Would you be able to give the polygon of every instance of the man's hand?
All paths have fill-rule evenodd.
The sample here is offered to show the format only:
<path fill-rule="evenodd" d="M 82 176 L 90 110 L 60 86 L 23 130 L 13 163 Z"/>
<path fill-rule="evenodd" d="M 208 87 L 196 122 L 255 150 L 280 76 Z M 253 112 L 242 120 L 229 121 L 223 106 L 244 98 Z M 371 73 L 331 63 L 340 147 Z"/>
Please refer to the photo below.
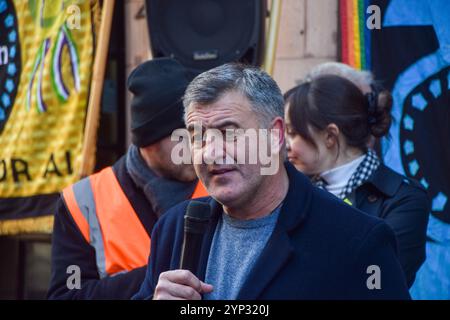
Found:
<path fill-rule="evenodd" d="M 213 286 L 200 281 L 194 274 L 187 270 L 171 270 L 160 274 L 153 298 L 155 300 L 201 300 L 201 293 L 210 293 L 213 289 Z"/>

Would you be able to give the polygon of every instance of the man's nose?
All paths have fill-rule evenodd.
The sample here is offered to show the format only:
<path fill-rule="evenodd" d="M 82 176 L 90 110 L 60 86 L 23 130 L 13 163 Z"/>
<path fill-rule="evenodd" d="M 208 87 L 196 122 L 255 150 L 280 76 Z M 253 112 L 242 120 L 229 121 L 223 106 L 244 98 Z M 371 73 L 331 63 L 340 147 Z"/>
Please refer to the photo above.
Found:
<path fill-rule="evenodd" d="M 289 138 L 286 138 L 286 148 L 288 152 L 291 151 L 291 147 L 290 140 Z"/>
<path fill-rule="evenodd" d="M 223 164 L 225 159 L 224 140 L 218 137 L 213 138 L 215 139 L 206 139 L 206 142 L 203 148 L 203 158 L 206 164 Z"/>

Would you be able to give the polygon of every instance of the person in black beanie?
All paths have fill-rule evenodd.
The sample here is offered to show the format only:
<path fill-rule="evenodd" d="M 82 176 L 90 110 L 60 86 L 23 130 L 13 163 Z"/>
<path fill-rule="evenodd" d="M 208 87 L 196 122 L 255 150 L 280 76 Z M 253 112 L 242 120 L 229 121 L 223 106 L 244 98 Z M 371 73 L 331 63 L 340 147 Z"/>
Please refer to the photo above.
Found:
<path fill-rule="evenodd" d="M 137 292 L 145 276 L 147 260 L 150 253 L 150 237 L 153 227 L 160 216 L 168 209 L 178 203 L 190 198 L 205 196 L 207 192 L 197 178 L 193 166 L 189 164 L 175 165 L 171 160 L 172 149 L 179 141 L 171 141 L 171 133 L 178 128 L 184 128 L 182 97 L 189 82 L 185 68 L 174 59 L 161 58 L 148 61 L 138 66 L 129 76 L 127 86 L 133 96 L 131 103 L 131 130 L 132 142 L 126 154 L 113 165 L 64 189 L 57 204 L 52 243 L 52 269 L 50 287 L 46 296 L 50 299 L 127 299 Z"/>

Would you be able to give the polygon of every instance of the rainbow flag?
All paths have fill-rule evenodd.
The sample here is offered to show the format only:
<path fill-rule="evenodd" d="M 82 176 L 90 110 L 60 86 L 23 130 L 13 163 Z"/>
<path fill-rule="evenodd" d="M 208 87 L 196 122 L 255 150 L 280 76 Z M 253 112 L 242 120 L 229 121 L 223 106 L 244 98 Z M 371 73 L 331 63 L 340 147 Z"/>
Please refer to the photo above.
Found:
<path fill-rule="evenodd" d="M 371 69 L 371 31 L 366 27 L 366 23 L 368 16 L 365 9 L 370 5 L 371 0 L 340 0 L 339 5 L 341 36 L 341 61 L 357 69 Z"/>

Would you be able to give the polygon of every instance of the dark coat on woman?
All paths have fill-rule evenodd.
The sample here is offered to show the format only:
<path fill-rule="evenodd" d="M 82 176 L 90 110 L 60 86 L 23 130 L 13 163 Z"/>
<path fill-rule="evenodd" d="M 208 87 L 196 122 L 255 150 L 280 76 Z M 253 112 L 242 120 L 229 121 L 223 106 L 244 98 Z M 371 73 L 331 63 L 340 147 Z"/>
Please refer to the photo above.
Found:
<path fill-rule="evenodd" d="M 399 174 L 382 164 L 378 168 L 366 182 L 355 190 L 354 194 L 351 196 L 354 207 L 370 215 L 383 219 L 393 230 L 396 236 L 399 260 L 406 276 L 408 287 L 411 287 L 415 279 L 416 273 L 425 260 L 425 251 L 426 233 L 430 207 L 430 203 L 424 188 L 419 183 L 412 179 L 407 178 Z"/>

